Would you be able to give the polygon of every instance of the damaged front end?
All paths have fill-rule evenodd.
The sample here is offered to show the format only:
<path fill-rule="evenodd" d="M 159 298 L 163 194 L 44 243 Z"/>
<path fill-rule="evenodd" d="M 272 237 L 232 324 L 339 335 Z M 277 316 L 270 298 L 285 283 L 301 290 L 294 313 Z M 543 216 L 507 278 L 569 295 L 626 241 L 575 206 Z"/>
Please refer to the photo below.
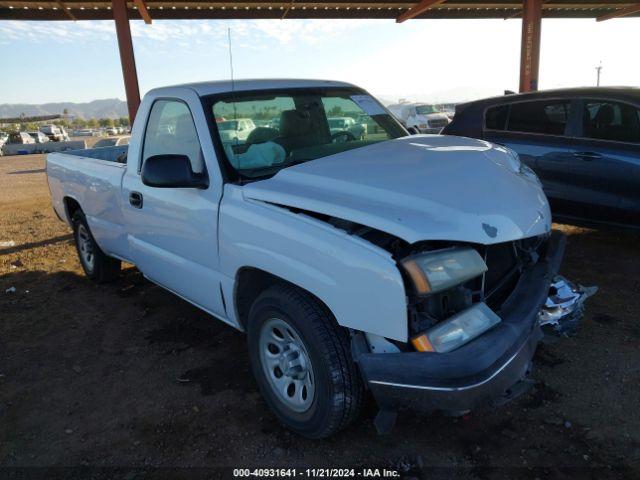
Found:
<path fill-rule="evenodd" d="M 506 244 L 474 247 L 486 266 L 485 271 L 472 278 L 464 275 L 465 268 L 472 273 L 480 272 L 477 258 L 457 246 L 457 262 L 449 263 L 459 270 L 450 276 L 459 278 L 459 283 L 451 284 L 437 280 L 437 274 L 445 278 L 446 263 L 422 264 L 421 272 L 436 265 L 423 284 L 411 265 L 404 265 L 412 291 L 409 297 L 409 319 L 412 343 L 397 345 L 395 351 L 387 349 L 385 354 L 375 353 L 367 336 L 353 337 L 354 356 L 366 381 L 381 409 L 375 425 L 380 432 L 389 431 L 398 410 L 407 408 L 420 411 L 464 412 L 489 404 L 503 404 L 526 392 L 531 383 L 528 379 L 536 346 L 543 337 L 541 324 L 558 325 L 576 324 L 583 310 L 584 301 L 594 290 L 574 286 L 558 275 L 566 238 L 558 231 L 548 235 Z M 414 259 L 417 251 L 404 258 Z"/>

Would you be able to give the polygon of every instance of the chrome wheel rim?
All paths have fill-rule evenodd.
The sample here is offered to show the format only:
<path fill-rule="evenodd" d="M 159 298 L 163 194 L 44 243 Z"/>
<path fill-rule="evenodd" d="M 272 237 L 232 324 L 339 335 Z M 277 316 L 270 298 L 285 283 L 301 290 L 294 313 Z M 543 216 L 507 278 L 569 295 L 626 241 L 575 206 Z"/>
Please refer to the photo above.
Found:
<path fill-rule="evenodd" d="M 95 259 L 94 249 L 94 245 L 92 240 L 88 231 L 84 225 L 80 224 L 78 227 L 78 246 L 80 254 L 81 259 L 83 263 L 88 270 L 93 271 Z"/>
<path fill-rule="evenodd" d="M 271 318 L 263 324 L 260 334 L 259 343 L 260 355 L 263 371 L 273 392 L 282 403 L 293 411 L 300 413 L 307 411 L 312 405 L 315 394 L 315 378 L 312 364 L 305 345 L 297 331 L 287 322 L 278 318 Z"/>

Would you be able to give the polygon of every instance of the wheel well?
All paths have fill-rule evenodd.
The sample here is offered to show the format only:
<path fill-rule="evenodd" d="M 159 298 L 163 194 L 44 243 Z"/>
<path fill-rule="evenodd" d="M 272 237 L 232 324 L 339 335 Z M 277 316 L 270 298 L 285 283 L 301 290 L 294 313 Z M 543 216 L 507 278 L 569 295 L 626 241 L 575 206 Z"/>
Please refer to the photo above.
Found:
<path fill-rule="evenodd" d="M 239 321 L 243 328 L 246 328 L 249 313 L 251 306 L 260 293 L 276 283 L 285 282 L 281 278 L 259 269 L 248 267 L 241 268 L 236 277 L 236 283 L 234 292 L 236 309 Z"/>
<path fill-rule="evenodd" d="M 276 284 L 285 284 L 290 285 L 310 295 L 319 302 L 322 307 L 326 309 L 329 314 L 334 315 L 324 302 L 311 292 L 277 276 L 262 270 L 252 267 L 242 267 L 236 275 L 236 282 L 234 290 L 235 306 L 238 320 L 242 327 L 246 329 L 249 312 L 253 303 L 260 294 L 268 288 Z"/>
<path fill-rule="evenodd" d="M 69 223 L 70 223 L 74 215 L 78 210 L 82 211 L 79 203 L 74 199 L 70 197 L 65 197 L 63 201 Z"/>

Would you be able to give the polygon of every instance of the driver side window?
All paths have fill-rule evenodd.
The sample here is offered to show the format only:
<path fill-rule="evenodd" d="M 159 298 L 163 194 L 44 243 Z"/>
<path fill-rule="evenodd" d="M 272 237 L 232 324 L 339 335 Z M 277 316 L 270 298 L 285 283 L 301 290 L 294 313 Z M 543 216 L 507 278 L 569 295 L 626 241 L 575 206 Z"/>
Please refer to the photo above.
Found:
<path fill-rule="evenodd" d="M 143 164 L 150 156 L 171 154 L 184 155 L 189 158 L 193 173 L 204 173 L 204 162 L 196 129 L 190 110 L 184 102 L 176 100 L 158 100 L 153 105 L 150 113 L 144 138 L 143 151 Z"/>

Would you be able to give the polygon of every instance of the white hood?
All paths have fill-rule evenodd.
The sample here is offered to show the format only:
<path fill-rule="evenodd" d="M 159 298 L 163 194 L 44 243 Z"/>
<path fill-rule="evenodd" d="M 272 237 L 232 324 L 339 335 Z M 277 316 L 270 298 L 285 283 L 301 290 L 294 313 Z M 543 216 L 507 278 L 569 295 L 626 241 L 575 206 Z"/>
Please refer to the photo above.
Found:
<path fill-rule="evenodd" d="M 551 218 L 548 202 L 539 184 L 534 180 L 516 172 L 511 156 L 502 148 L 483 141 L 451 136 L 419 135 L 383 142 L 318 159 L 284 169 L 272 178 L 246 185 L 243 189 L 245 198 L 273 203 L 345 219 L 395 235 L 410 243 L 425 240 L 462 241 L 485 244 L 499 243 L 542 234 L 550 230 Z"/>

